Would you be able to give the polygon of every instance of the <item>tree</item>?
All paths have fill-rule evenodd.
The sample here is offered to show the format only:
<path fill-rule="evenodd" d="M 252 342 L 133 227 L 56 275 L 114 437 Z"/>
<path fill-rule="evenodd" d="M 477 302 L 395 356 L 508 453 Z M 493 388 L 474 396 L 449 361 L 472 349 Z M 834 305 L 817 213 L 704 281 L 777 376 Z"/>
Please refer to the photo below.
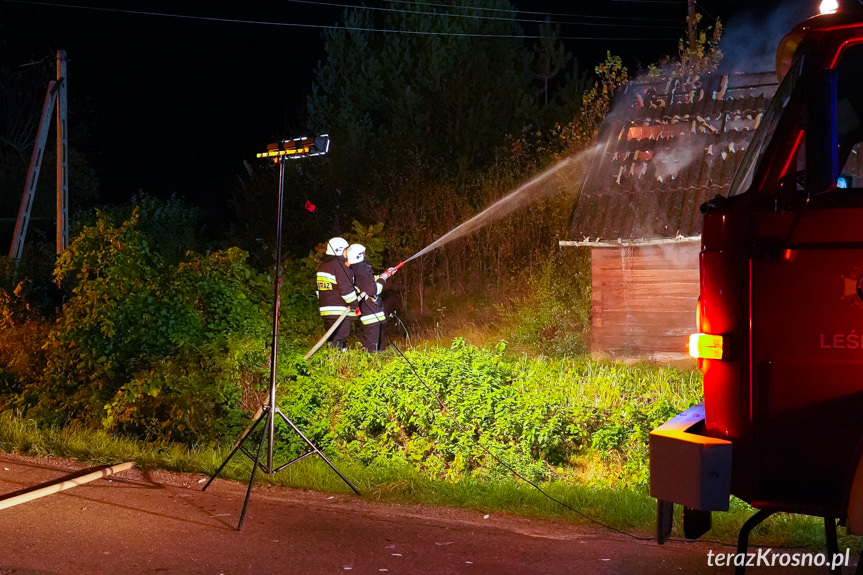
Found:
<path fill-rule="evenodd" d="M 658 77 L 667 78 L 675 78 L 707 73 L 716 70 L 723 56 L 719 46 L 723 30 L 723 26 L 720 20 L 716 20 L 714 25 L 703 29 L 697 29 L 703 16 L 696 12 L 693 25 L 695 28 L 694 43 L 687 37 L 680 37 L 678 44 L 678 56 L 666 56 L 659 64 L 648 66 L 648 78 L 653 79 Z"/>
<path fill-rule="evenodd" d="M 421 0 L 402 10 L 380 13 L 362 7 L 345 10 L 343 24 L 324 32 L 325 55 L 317 67 L 315 81 L 306 105 L 312 127 L 333 134 L 333 156 L 338 158 L 336 171 L 354 184 L 371 180 L 375 172 L 385 171 L 388 165 L 401 165 L 406 158 L 420 154 L 440 174 L 489 164 L 506 133 L 519 129 L 530 114 L 529 84 L 531 79 L 529 52 L 515 36 L 520 33 L 511 4 L 506 0 L 458 0 L 448 7 Z M 503 10 L 497 20 L 474 18 L 477 8 Z M 356 28 L 407 31 L 416 33 L 372 32 Z"/>
<path fill-rule="evenodd" d="M 559 38 L 559 26 L 552 26 L 548 18 L 540 27 L 540 42 L 534 48 L 533 70 L 536 78 L 543 82 L 544 107 L 549 105 L 549 81 L 558 76 L 572 57 L 565 49 L 563 43 Z"/>
<path fill-rule="evenodd" d="M 583 130 L 582 141 L 588 142 L 594 138 L 601 124 L 611 109 L 617 90 L 629 80 L 628 69 L 623 64 L 622 59 L 618 56 L 613 56 L 609 50 L 604 61 L 594 69 L 599 79 L 592 89 L 583 96 L 582 117 L 577 124 Z"/>

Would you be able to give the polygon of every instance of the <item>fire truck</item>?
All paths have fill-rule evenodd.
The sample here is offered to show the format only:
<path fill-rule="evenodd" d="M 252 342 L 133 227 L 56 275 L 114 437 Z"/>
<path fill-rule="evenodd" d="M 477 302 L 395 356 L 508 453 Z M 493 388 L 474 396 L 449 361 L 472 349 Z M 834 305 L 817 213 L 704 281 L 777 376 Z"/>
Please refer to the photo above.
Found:
<path fill-rule="evenodd" d="M 684 536 L 694 540 L 710 530 L 711 511 L 727 511 L 731 494 L 758 510 L 739 531 L 738 551 L 745 554 L 751 529 L 775 512 L 796 513 L 824 518 L 828 551 L 837 552 L 837 522 L 853 534 L 863 534 L 863 9 L 856 2 L 802 22 L 781 41 L 776 55 L 779 86 L 752 139 L 728 193 L 704 204 L 697 323 L 699 332 L 690 338 L 690 350 L 703 372 L 703 401 L 650 432 L 651 495 L 658 500 L 657 540 L 662 543 L 671 535 L 674 505 L 682 506 Z"/>

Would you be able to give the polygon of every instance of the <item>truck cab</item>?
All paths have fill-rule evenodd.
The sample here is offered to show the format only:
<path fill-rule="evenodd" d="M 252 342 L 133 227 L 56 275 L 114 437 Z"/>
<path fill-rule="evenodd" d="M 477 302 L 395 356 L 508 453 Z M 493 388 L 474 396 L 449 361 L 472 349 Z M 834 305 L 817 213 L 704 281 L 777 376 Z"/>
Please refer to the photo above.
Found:
<path fill-rule="evenodd" d="M 847 7 L 831 14 L 821 14 L 799 25 L 784 38 L 777 53 L 777 71 L 782 81 L 750 144 L 727 196 L 719 196 L 704 204 L 697 333 L 690 340 L 690 350 L 703 372 L 704 401 L 651 432 L 651 493 L 658 501 L 658 541 L 669 537 L 674 503 L 684 506 L 684 533 L 694 539 L 710 529 L 710 512 L 727 510 L 731 494 L 759 509 L 758 520 L 741 531 L 741 537 L 772 512 L 790 512 L 825 517 L 829 542 L 837 520 L 854 533 L 863 534 L 863 219 L 863 10 Z"/>

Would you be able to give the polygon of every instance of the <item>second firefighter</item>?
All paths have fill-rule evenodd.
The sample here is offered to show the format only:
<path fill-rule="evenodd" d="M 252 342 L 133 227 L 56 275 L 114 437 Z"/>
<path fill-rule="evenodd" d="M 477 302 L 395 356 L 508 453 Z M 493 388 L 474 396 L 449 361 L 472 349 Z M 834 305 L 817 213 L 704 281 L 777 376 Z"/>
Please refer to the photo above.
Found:
<path fill-rule="evenodd" d="M 359 297 L 360 320 L 362 325 L 361 343 L 368 352 L 378 352 L 384 350 L 384 325 L 387 321 L 383 306 L 383 301 L 380 295 L 388 275 L 386 272 L 380 276 L 375 276 L 371 264 L 366 258 L 366 248 L 360 244 L 351 244 L 347 250 L 347 262 L 354 276 L 354 284 L 360 292 Z"/>

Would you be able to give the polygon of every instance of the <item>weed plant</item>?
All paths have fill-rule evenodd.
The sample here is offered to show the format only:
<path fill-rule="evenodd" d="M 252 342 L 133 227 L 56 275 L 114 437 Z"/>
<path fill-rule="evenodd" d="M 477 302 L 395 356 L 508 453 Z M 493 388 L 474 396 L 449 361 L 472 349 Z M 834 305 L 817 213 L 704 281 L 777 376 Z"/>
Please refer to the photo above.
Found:
<path fill-rule="evenodd" d="M 406 360 L 380 360 L 377 372 L 360 365 L 356 376 L 342 380 L 344 399 L 331 423 L 331 433 L 323 438 L 366 465 L 382 459 L 406 463 L 433 477 L 455 481 L 466 478 L 491 479 L 511 476 L 510 466 L 532 482 L 556 479 L 644 488 L 647 481 L 647 435 L 650 429 L 699 400 L 700 375 L 696 372 L 657 368 L 645 364 L 632 367 L 583 359 L 555 359 L 507 355 L 505 344 L 483 350 L 456 339 L 449 349 L 439 348 L 407 352 Z M 333 367 L 343 372 L 346 366 L 331 366 L 325 356 L 312 365 L 321 371 Z"/>

